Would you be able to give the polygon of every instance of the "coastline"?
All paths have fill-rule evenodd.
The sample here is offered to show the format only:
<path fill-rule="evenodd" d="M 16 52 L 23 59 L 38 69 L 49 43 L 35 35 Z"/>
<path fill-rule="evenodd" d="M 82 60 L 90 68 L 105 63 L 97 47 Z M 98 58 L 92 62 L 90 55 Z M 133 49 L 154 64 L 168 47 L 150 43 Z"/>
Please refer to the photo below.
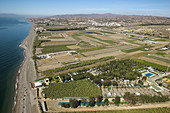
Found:
<path fill-rule="evenodd" d="M 36 32 L 34 30 L 34 23 L 30 22 L 32 24 L 31 28 L 29 32 L 29 34 L 22 42 L 19 46 L 19 47 L 24 49 L 23 56 L 24 54 L 24 59 L 20 66 L 19 70 L 18 71 L 18 75 L 16 76 L 15 91 L 14 101 L 12 111 L 15 113 L 25 112 L 28 113 L 32 113 L 33 110 L 34 112 L 38 110 L 36 98 L 36 91 L 31 88 L 31 84 L 30 83 L 37 79 L 35 67 L 34 62 L 32 59 L 33 54 L 32 54 L 34 38 L 36 37 Z M 23 93 L 25 95 L 25 90 L 29 93 L 25 96 L 23 97 Z M 24 98 L 24 100 L 23 100 L 20 98 Z"/>

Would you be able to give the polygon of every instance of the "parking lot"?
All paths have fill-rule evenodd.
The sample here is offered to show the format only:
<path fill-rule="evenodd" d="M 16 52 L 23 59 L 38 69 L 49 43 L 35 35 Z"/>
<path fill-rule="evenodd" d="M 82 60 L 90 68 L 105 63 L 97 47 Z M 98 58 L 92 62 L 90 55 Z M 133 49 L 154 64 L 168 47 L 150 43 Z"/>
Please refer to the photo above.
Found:
<path fill-rule="evenodd" d="M 113 88 L 109 89 L 107 88 L 102 88 L 102 96 L 105 97 L 110 97 L 121 96 L 125 96 L 123 95 L 127 92 L 138 94 L 145 95 L 158 95 L 154 90 L 146 87 L 142 88 Z"/>

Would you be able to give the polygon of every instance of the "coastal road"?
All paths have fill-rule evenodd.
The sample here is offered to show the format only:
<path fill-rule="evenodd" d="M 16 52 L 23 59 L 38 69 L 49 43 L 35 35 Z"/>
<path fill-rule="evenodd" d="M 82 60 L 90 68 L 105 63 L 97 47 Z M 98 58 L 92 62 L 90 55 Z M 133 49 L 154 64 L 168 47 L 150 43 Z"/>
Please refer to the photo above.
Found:
<path fill-rule="evenodd" d="M 32 27 L 30 31 L 28 36 L 26 38 L 22 43 L 20 47 L 24 48 L 24 52 L 25 56 L 24 62 L 21 68 L 19 78 L 18 92 L 17 97 L 17 101 L 14 113 L 38 113 L 40 112 L 38 108 L 38 104 L 36 98 L 36 90 L 32 89 L 31 87 L 31 83 L 35 80 L 37 79 L 36 72 L 34 64 L 34 61 L 32 59 L 33 54 L 32 54 L 34 38 L 36 37 L 36 34 L 34 30 L 34 24 L 32 24 Z"/>

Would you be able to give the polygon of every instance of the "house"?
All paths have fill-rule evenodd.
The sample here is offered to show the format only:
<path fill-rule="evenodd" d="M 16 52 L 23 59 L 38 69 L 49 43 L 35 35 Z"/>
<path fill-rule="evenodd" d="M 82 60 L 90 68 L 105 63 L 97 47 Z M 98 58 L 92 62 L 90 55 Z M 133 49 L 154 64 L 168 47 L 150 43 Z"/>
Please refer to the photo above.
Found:
<path fill-rule="evenodd" d="M 35 82 L 34 85 L 36 87 L 41 87 L 42 86 L 42 82 L 38 81 L 39 82 Z"/>
<path fill-rule="evenodd" d="M 44 81 L 45 85 L 49 85 L 50 83 L 49 79 L 48 78 L 44 79 Z"/>
<path fill-rule="evenodd" d="M 45 78 L 45 79 L 33 82 L 32 88 L 33 87 L 41 87 L 43 84 L 48 85 L 50 84 L 50 82 L 48 78 Z"/>

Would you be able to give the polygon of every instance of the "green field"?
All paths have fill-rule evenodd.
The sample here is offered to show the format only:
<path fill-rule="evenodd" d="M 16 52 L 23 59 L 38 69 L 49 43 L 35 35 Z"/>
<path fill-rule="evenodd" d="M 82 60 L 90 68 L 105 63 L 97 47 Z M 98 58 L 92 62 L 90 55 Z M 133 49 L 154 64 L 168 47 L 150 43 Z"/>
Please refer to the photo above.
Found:
<path fill-rule="evenodd" d="M 162 52 L 158 52 L 155 54 L 160 55 L 164 57 L 169 57 L 170 59 L 170 54 L 167 54 Z"/>
<path fill-rule="evenodd" d="M 77 81 L 73 81 L 66 83 L 60 83 L 50 84 L 50 86 L 49 87 L 44 89 L 43 91 L 46 95 L 46 97 L 50 98 L 54 98 L 54 99 L 58 98 L 69 97 L 94 97 L 101 96 L 101 92 L 100 88 L 97 87 L 90 82 L 91 81 L 85 80 L 81 80 Z"/>
<path fill-rule="evenodd" d="M 115 42 L 111 40 L 103 40 L 99 38 L 93 37 L 95 36 L 87 35 L 86 36 L 96 39 L 100 41 L 105 42 L 111 45 L 117 44 L 119 42 Z M 99 42 L 98 41 L 98 43 L 99 43 Z"/>
<path fill-rule="evenodd" d="M 78 43 L 78 46 L 85 47 L 91 47 L 92 45 L 88 42 L 82 41 Z"/>
<path fill-rule="evenodd" d="M 109 57 L 104 57 L 99 59 L 89 60 L 80 62 L 76 64 L 72 64 L 67 66 L 54 69 L 45 71 L 44 70 L 43 75 L 45 75 L 51 76 L 55 75 L 56 72 L 58 72 L 70 69 L 81 67 L 88 65 L 89 65 L 99 62 L 106 61 L 112 59 L 114 59 L 114 56 L 107 56 Z"/>
<path fill-rule="evenodd" d="M 124 50 L 122 51 L 128 53 L 138 51 L 138 50 L 145 51 L 145 48 L 151 48 L 153 46 L 141 46 L 143 47 L 139 47 L 127 50 Z"/>
<path fill-rule="evenodd" d="M 48 39 L 64 39 L 64 37 L 48 37 Z"/>
<path fill-rule="evenodd" d="M 165 62 L 170 63 L 170 60 L 162 58 L 155 56 L 150 56 L 146 55 L 146 57 L 158 60 Z"/>
<path fill-rule="evenodd" d="M 162 71 L 166 71 L 167 70 L 167 66 L 164 66 L 150 62 L 138 59 L 134 59 L 134 61 L 139 62 L 148 66 L 150 66 L 154 68 Z M 169 69 L 169 71 L 170 71 L 170 70 Z"/>
<path fill-rule="evenodd" d="M 167 54 L 166 53 L 158 52 L 155 54 L 163 56 Z"/>
<path fill-rule="evenodd" d="M 103 111 L 87 111 L 83 112 L 85 111 L 81 112 L 75 112 L 78 113 L 169 113 L 170 109 L 170 108 L 164 107 L 166 108 L 158 108 L 144 109 L 138 109 L 124 110 L 117 110 Z M 61 112 L 59 113 L 63 113 L 65 112 Z"/>
<path fill-rule="evenodd" d="M 73 36 L 71 37 L 78 41 L 82 40 L 80 38 L 76 36 Z"/>
<path fill-rule="evenodd" d="M 78 50 L 76 51 L 81 53 L 84 52 L 85 52 L 97 50 L 101 49 L 105 49 L 107 47 L 101 46 L 97 47 L 90 48 Z"/>
<path fill-rule="evenodd" d="M 66 51 L 71 50 L 65 46 L 69 46 L 67 45 L 57 45 L 55 46 L 44 46 L 42 50 L 42 54 L 49 53 L 58 52 L 62 51 Z"/>
<path fill-rule="evenodd" d="M 102 33 L 112 34 L 116 34 L 114 32 L 104 31 L 99 31 Z"/>
<path fill-rule="evenodd" d="M 135 44 L 142 46 L 144 45 L 136 42 L 135 41 L 137 40 L 125 40 L 130 43 Z"/>

